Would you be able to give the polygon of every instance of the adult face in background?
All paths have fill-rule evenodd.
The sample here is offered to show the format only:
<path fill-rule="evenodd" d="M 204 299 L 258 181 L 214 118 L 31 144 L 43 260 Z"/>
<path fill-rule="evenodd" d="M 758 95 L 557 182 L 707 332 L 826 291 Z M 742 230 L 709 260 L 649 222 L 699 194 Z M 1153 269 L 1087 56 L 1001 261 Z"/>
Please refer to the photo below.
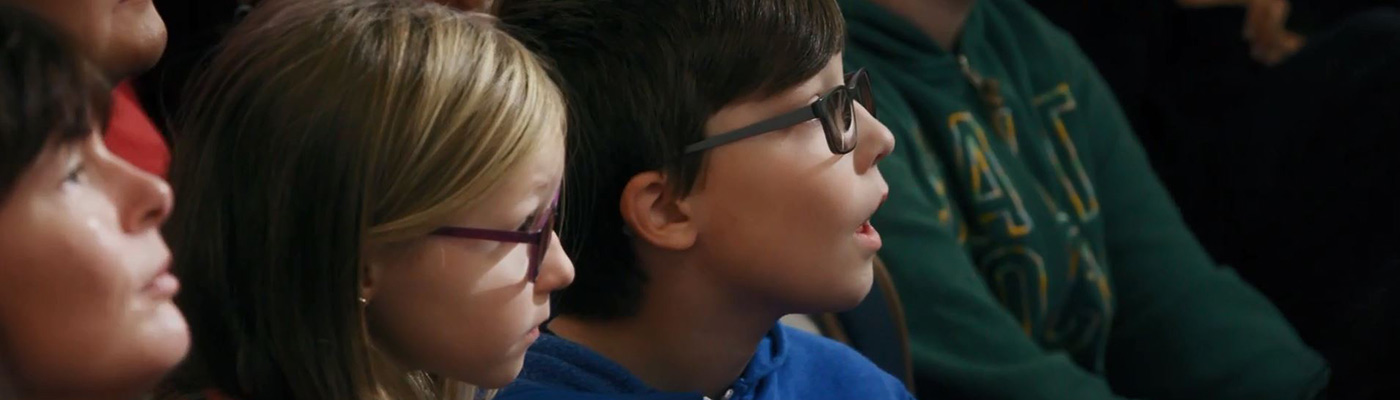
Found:
<path fill-rule="evenodd" d="M 5 3 L 27 9 L 43 18 L 66 34 L 81 53 L 92 61 L 111 79 L 115 81 L 136 75 L 154 66 L 165 49 L 167 38 L 166 26 L 151 0 L 0 0 Z"/>

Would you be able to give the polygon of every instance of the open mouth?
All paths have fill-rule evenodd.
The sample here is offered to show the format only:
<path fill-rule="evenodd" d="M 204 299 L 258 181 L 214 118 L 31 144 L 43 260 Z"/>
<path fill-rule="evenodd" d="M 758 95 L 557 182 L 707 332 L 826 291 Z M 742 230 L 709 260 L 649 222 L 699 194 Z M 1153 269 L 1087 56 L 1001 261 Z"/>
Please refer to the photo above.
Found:
<path fill-rule="evenodd" d="M 878 231 L 874 228 L 869 219 L 867 219 L 856 228 L 855 235 L 858 241 L 864 247 L 870 248 L 872 250 L 878 250 L 882 245 L 882 241 Z M 876 210 L 888 199 L 888 192 L 882 195 Z M 873 209 L 871 213 L 873 215 L 875 211 Z"/>
<path fill-rule="evenodd" d="M 858 242 L 861 246 L 873 251 L 882 248 L 882 240 L 877 230 L 873 227 L 869 221 L 866 221 L 859 226 L 855 232 L 855 236 Z"/>

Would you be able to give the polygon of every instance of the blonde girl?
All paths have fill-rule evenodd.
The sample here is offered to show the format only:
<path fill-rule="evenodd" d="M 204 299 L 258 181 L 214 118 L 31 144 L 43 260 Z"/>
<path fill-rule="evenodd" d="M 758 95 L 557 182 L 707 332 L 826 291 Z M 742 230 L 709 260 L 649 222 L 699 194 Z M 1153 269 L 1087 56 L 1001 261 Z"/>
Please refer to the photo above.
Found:
<path fill-rule="evenodd" d="M 525 353 L 549 313 L 549 293 L 572 282 L 573 267 L 556 242 L 552 227 L 563 168 L 564 105 L 538 59 L 496 28 L 491 18 L 417 0 L 275 0 L 262 2 L 228 37 L 187 98 L 195 100 L 177 120 L 172 185 L 182 201 L 167 226 L 178 274 L 188 287 L 176 301 L 189 316 L 194 343 L 191 358 L 163 392 L 172 395 L 258 400 L 457 399 L 507 384 L 519 373 Z"/>

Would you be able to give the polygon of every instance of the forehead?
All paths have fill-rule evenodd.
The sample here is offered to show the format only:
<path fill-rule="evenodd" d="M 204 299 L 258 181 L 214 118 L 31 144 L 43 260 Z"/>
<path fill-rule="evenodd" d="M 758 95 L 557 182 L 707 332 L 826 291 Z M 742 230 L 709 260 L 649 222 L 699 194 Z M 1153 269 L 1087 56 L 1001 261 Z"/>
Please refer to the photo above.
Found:
<path fill-rule="evenodd" d="M 534 183 L 553 187 L 562 177 L 565 166 L 565 148 L 564 135 L 561 130 L 548 133 L 549 137 L 542 141 L 540 146 L 517 170 L 525 175 L 525 179 Z"/>
<path fill-rule="evenodd" d="M 472 201 L 470 205 L 450 214 L 455 224 L 474 224 L 500 222 L 505 218 L 521 217 L 538 208 L 548 205 L 548 198 L 559 188 L 564 168 L 564 147 L 562 141 L 562 134 L 556 134 L 554 138 L 542 140 L 539 147 L 526 156 L 517 164 L 506 170 L 493 172 L 501 175 L 498 183 L 486 193 L 471 194 L 477 201 Z"/>
<path fill-rule="evenodd" d="M 499 187 L 498 193 L 511 197 L 517 197 L 532 194 L 540 194 L 547 195 L 557 188 L 562 178 L 565 164 L 564 157 L 565 152 L 562 134 L 554 133 L 552 137 L 542 141 L 540 147 L 530 154 L 516 167 L 506 172 L 505 180 Z"/>

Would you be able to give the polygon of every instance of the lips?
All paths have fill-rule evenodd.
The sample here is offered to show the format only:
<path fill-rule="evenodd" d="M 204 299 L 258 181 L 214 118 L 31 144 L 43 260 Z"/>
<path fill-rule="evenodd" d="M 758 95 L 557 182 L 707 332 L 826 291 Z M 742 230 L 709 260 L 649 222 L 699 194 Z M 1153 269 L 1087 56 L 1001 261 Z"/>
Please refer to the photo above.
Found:
<path fill-rule="evenodd" d="M 146 284 L 141 291 L 162 298 L 173 298 L 180 288 L 179 280 L 170 272 L 170 268 L 169 261 L 167 261 Z"/>
<path fill-rule="evenodd" d="M 857 228 L 858 233 L 866 229 L 873 230 L 873 228 L 869 226 L 870 222 L 870 217 L 873 217 L 873 214 L 878 211 L 878 210 L 888 198 L 888 192 L 882 192 L 880 199 L 875 206 L 869 213 L 866 220 L 862 222 L 861 226 Z"/>
<path fill-rule="evenodd" d="M 865 221 L 857 228 L 856 233 L 859 234 L 869 234 L 875 231 L 873 227 L 869 221 Z"/>
<path fill-rule="evenodd" d="M 882 240 L 877 230 L 867 221 L 860 226 L 855 234 L 855 237 L 862 247 L 866 247 L 870 250 L 879 250 L 882 246 Z"/>
<path fill-rule="evenodd" d="M 873 251 L 878 250 L 882 247 L 882 241 L 878 232 L 871 224 L 869 218 L 857 227 L 854 235 L 861 246 L 869 249 Z M 880 201 L 875 208 L 869 215 L 873 215 L 876 210 L 888 199 L 888 192 L 882 194 Z"/>
<path fill-rule="evenodd" d="M 545 311 L 543 316 L 541 318 L 537 318 L 535 323 L 531 327 L 530 331 L 526 332 L 526 337 L 536 338 L 538 337 L 542 328 L 545 323 L 549 321 L 549 315 L 548 311 L 549 307 L 547 302 L 544 307 Z"/>

